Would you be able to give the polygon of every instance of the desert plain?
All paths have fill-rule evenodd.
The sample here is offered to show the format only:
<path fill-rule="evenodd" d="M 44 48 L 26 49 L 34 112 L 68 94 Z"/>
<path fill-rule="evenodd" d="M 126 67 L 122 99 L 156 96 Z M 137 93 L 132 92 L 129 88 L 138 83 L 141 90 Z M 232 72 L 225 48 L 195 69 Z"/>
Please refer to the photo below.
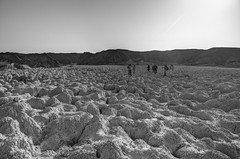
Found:
<path fill-rule="evenodd" d="M 240 68 L 229 68 L 194 66 L 175 66 L 175 69 L 167 72 L 167 77 L 163 77 L 163 71 L 160 66 L 157 74 L 147 71 L 147 66 L 136 66 L 136 73 L 128 77 L 126 66 L 66 66 L 54 68 L 31 68 L 24 70 L 0 70 L 0 158 L 29 159 L 131 159 L 240 159 Z M 26 83 L 17 80 L 13 77 L 23 73 L 27 73 L 30 80 Z"/>

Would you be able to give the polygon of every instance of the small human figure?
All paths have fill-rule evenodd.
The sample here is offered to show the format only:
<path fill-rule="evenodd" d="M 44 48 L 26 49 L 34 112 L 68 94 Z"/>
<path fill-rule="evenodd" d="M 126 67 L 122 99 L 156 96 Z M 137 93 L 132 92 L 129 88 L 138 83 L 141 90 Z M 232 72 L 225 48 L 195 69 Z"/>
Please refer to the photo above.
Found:
<path fill-rule="evenodd" d="M 135 74 L 136 65 L 133 65 L 133 74 Z"/>
<path fill-rule="evenodd" d="M 155 74 L 156 74 L 158 70 L 158 66 L 156 64 L 155 66 Z"/>
<path fill-rule="evenodd" d="M 150 72 L 150 65 L 148 65 L 147 68 L 148 72 Z"/>
<path fill-rule="evenodd" d="M 130 63 L 127 68 L 128 68 L 128 75 L 131 76 L 132 76 L 132 65 Z"/>
<path fill-rule="evenodd" d="M 166 73 L 169 69 L 167 65 L 164 65 L 163 69 L 164 67 L 164 76 L 167 76 Z"/>
<path fill-rule="evenodd" d="M 152 68 L 153 72 L 156 74 L 158 69 L 157 65 L 153 65 Z"/>

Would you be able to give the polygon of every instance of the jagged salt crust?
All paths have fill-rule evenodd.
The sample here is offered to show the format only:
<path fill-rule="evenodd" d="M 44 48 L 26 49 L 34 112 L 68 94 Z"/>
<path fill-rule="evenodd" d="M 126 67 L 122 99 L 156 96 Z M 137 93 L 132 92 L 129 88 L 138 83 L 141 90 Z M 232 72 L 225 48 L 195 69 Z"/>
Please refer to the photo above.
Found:
<path fill-rule="evenodd" d="M 132 77 L 127 76 L 127 69 L 122 66 L 75 66 L 73 67 L 45 68 L 35 68 L 26 70 L 32 78 L 25 83 L 17 78 L 22 74 L 21 70 L 6 70 L 0 72 L 0 158 L 10 158 L 23 159 L 27 158 L 78 159 L 171 159 L 179 158 L 188 159 L 240 159 L 240 71 L 236 69 L 176 66 L 174 71 L 168 72 L 168 76 L 164 77 L 160 74 L 149 73 L 144 66 L 137 66 L 136 73 Z"/>

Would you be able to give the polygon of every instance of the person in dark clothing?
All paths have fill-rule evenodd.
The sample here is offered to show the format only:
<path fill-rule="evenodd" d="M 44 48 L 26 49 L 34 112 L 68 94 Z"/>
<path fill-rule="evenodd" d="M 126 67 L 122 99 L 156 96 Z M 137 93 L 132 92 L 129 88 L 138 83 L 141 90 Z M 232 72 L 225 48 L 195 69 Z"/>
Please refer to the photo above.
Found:
<path fill-rule="evenodd" d="M 136 65 L 133 65 L 133 74 L 135 74 Z"/>
<path fill-rule="evenodd" d="M 156 74 L 158 69 L 157 65 L 153 65 L 152 68 L 153 72 Z"/>
<path fill-rule="evenodd" d="M 164 65 L 163 69 L 164 67 L 164 76 L 167 76 L 166 73 L 169 69 L 167 65 Z"/>
<path fill-rule="evenodd" d="M 150 65 L 148 65 L 147 67 L 148 73 L 150 70 Z"/>
<path fill-rule="evenodd" d="M 131 76 L 132 76 L 132 65 L 130 63 L 127 68 L 128 68 L 128 75 Z"/>

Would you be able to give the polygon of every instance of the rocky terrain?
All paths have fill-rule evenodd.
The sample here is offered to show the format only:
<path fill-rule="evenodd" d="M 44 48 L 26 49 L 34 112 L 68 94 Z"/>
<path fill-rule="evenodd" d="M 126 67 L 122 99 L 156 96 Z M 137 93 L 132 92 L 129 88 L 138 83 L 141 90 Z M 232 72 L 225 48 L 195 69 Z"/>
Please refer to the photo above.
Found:
<path fill-rule="evenodd" d="M 128 77 L 126 66 L 77 66 L 75 67 L 43 68 L 36 68 L 25 70 L 28 75 L 28 82 L 19 81 L 17 77 L 23 74 L 22 70 L 8 70 L 0 71 L 0 158 L 27 159 L 25 158 L 47 159 L 173 159 L 177 158 L 188 159 L 240 159 L 240 69 L 209 67 L 175 66 L 175 70 L 167 71 L 167 77 L 163 77 L 161 67 L 157 75 L 147 71 L 145 66 L 137 66 L 135 75 Z"/>
<path fill-rule="evenodd" d="M 133 62 L 139 64 L 155 63 L 160 64 L 167 64 L 190 65 L 202 65 L 213 66 L 236 67 L 240 67 L 240 48 L 212 48 L 207 50 L 191 49 L 180 50 L 162 51 L 146 51 L 142 52 L 119 49 L 115 50 L 107 50 L 95 53 L 57 53 L 28 54 L 12 53 L 13 52 L 0 53 L 0 62 L 7 62 L 27 65 L 31 67 L 54 67 L 62 65 L 76 64 L 83 65 L 124 65 L 130 62 Z"/>

